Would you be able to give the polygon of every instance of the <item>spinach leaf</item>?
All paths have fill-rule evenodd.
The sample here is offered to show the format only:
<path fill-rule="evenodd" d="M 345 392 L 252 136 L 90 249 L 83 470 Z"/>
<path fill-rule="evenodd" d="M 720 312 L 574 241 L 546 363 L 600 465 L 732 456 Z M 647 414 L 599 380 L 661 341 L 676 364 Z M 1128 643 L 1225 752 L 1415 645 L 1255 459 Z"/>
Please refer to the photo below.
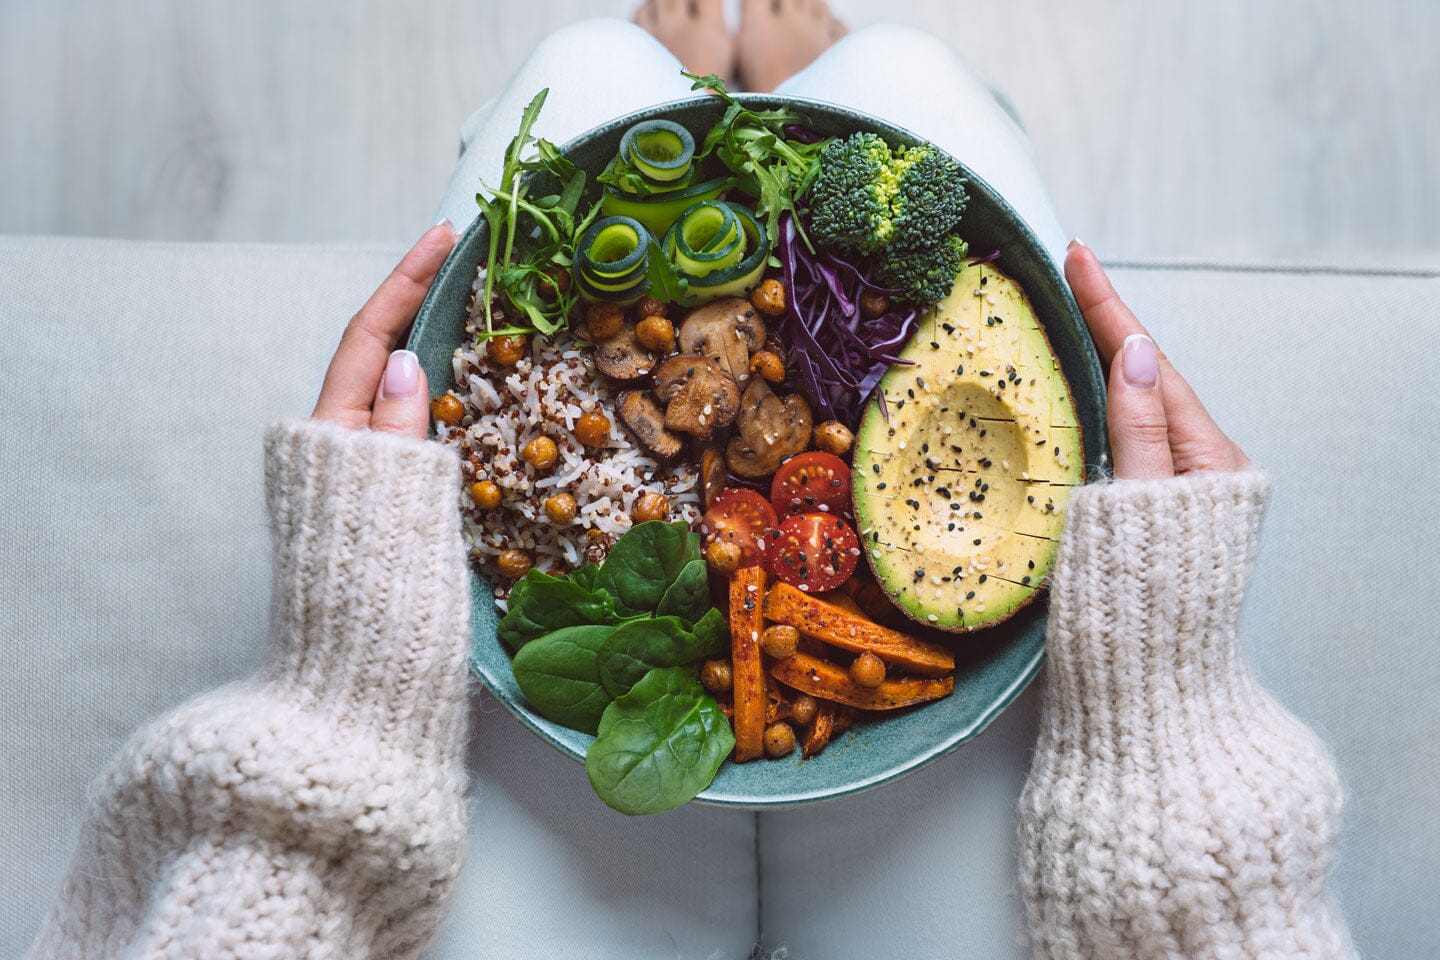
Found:
<path fill-rule="evenodd" d="M 613 598 L 615 611 L 623 617 L 655 611 L 667 591 L 688 563 L 700 559 L 699 539 L 685 524 L 648 521 L 632 527 L 615 544 L 601 568 L 595 586 Z"/>
<path fill-rule="evenodd" d="M 707 651 L 701 656 L 716 656 L 729 649 L 730 635 L 728 624 L 720 610 L 712 607 L 690 629 L 695 636 L 698 644 Z"/>
<path fill-rule="evenodd" d="M 611 698 L 601 683 L 597 659 L 602 644 L 614 628 L 606 624 L 567 627 L 550 633 L 525 645 L 516 655 L 512 666 L 515 678 L 526 698 L 539 713 L 552 721 L 583 732 L 595 733 Z"/>
<path fill-rule="evenodd" d="M 589 588 L 566 577 L 557 577 L 532 569 L 512 588 L 507 605 L 507 613 L 500 621 L 497 632 L 499 640 L 513 652 L 538 637 L 560 628 L 613 622 L 612 603 L 603 592 Z"/>
<path fill-rule="evenodd" d="M 590 747 L 586 759 L 587 774 L 597 795 L 610 807 L 630 816 L 662 812 L 684 804 L 711 783 L 718 768 L 735 744 L 728 722 L 714 700 L 704 693 L 690 669 L 676 667 L 649 671 L 629 693 L 609 704 L 600 720 L 598 737 Z"/>
<path fill-rule="evenodd" d="M 616 628 L 604 641 L 598 653 L 599 674 L 606 691 L 613 697 L 625 696 L 651 669 L 687 665 L 703 657 L 718 654 L 724 648 L 710 629 L 702 637 L 690 630 L 684 622 L 673 616 L 630 621 Z"/>
<path fill-rule="evenodd" d="M 684 566 L 675 580 L 666 590 L 655 610 L 656 617 L 673 616 L 689 622 L 698 621 L 711 607 L 707 565 L 701 558 L 691 561 Z"/>
<path fill-rule="evenodd" d="M 597 577 L 600 569 L 599 565 L 591 563 L 578 568 L 569 575 L 571 580 L 588 590 L 594 590 Z"/>

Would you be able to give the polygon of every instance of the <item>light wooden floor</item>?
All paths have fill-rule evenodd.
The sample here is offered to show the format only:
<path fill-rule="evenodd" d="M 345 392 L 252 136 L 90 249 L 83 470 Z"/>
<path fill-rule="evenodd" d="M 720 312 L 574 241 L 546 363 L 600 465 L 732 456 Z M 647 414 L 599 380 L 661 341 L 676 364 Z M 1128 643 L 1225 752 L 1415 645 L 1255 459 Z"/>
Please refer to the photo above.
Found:
<path fill-rule="evenodd" d="M 164 238 L 324 241 L 404 240 L 423 228 L 453 159 L 458 123 L 492 91 L 547 28 L 583 15 L 628 13 L 630 0 L 245 0 L 0 0 L 0 231 Z M 1305 262 L 1440 268 L 1440 4 L 1426 0 L 1207 0 L 1014 0 L 1004 3 L 955 3 L 948 0 L 837 0 L 838 11 L 856 26 L 884 17 L 923 25 L 959 48 L 1013 100 L 1028 123 L 1066 226 L 1112 259 Z"/>

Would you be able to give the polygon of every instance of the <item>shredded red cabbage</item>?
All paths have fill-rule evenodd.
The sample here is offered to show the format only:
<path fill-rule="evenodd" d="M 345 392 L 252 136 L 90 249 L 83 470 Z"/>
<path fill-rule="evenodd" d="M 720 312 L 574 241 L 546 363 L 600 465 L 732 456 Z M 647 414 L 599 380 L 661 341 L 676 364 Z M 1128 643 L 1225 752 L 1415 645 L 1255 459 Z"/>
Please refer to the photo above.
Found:
<path fill-rule="evenodd" d="M 778 253 L 788 294 L 782 325 L 792 361 L 787 385 L 805 394 L 820 420 L 836 419 L 853 429 L 857 426 L 866 401 L 891 364 L 908 363 L 897 356 L 914 331 L 920 310 L 912 304 L 900 304 L 877 318 L 862 319 L 858 299 L 865 292 L 890 296 L 895 292 L 878 284 L 868 276 L 869 264 L 848 262 L 824 251 L 812 251 L 802 239 L 794 217 L 787 213 L 781 219 Z"/>

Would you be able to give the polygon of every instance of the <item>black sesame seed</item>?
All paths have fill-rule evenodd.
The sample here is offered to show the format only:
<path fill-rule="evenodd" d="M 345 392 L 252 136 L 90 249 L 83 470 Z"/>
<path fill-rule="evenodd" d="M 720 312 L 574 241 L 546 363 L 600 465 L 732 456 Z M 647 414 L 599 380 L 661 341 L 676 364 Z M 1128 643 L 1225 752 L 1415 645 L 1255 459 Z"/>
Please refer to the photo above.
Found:
<path fill-rule="evenodd" d="M 1033 570 L 1035 567 L 1035 562 L 1032 560 L 1028 560 L 1028 568 Z"/>
<path fill-rule="evenodd" d="M 983 543 L 981 538 L 977 538 L 972 541 L 975 546 L 979 546 Z"/>
<path fill-rule="evenodd" d="M 887 488 L 887 484 L 883 481 L 876 484 L 876 490 L 882 490 Z"/>
<path fill-rule="evenodd" d="M 1026 585 L 1028 586 L 1031 582 L 1031 577 L 1027 575 L 1022 578 L 1022 585 Z"/>
<path fill-rule="evenodd" d="M 966 595 L 966 600 L 972 599 L 976 596 L 975 591 L 968 591 Z"/>
<path fill-rule="evenodd" d="M 988 578 L 987 574 L 981 573 L 978 579 L 978 583 L 982 584 L 985 583 Z"/>

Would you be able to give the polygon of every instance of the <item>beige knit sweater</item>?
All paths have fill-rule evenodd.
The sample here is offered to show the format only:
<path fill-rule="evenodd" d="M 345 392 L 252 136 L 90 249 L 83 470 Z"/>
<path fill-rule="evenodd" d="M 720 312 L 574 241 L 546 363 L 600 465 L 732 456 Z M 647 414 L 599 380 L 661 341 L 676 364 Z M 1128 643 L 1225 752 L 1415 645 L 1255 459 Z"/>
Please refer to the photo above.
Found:
<path fill-rule="evenodd" d="M 267 496 L 274 532 L 275 570 L 271 644 L 261 675 L 193 702 L 134 737 L 101 781 L 66 884 L 31 953 L 37 958 L 363 959 L 413 957 L 436 931 L 459 870 L 464 822 L 465 655 L 468 644 L 466 567 L 454 503 L 458 466 L 447 447 L 306 421 L 276 426 L 267 437 Z M 1021 880 L 1040 957 L 1282 960 L 1350 956 L 1342 924 L 1326 905 L 1324 879 L 1340 811 L 1334 771 L 1315 739 L 1253 684 L 1235 649 L 1236 622 L 1266 491 L 1262 478 L 1246 473 L 1088 488 L 1077 494 L 1054 580 L 1042 738 L 1022 802 Z"/>

